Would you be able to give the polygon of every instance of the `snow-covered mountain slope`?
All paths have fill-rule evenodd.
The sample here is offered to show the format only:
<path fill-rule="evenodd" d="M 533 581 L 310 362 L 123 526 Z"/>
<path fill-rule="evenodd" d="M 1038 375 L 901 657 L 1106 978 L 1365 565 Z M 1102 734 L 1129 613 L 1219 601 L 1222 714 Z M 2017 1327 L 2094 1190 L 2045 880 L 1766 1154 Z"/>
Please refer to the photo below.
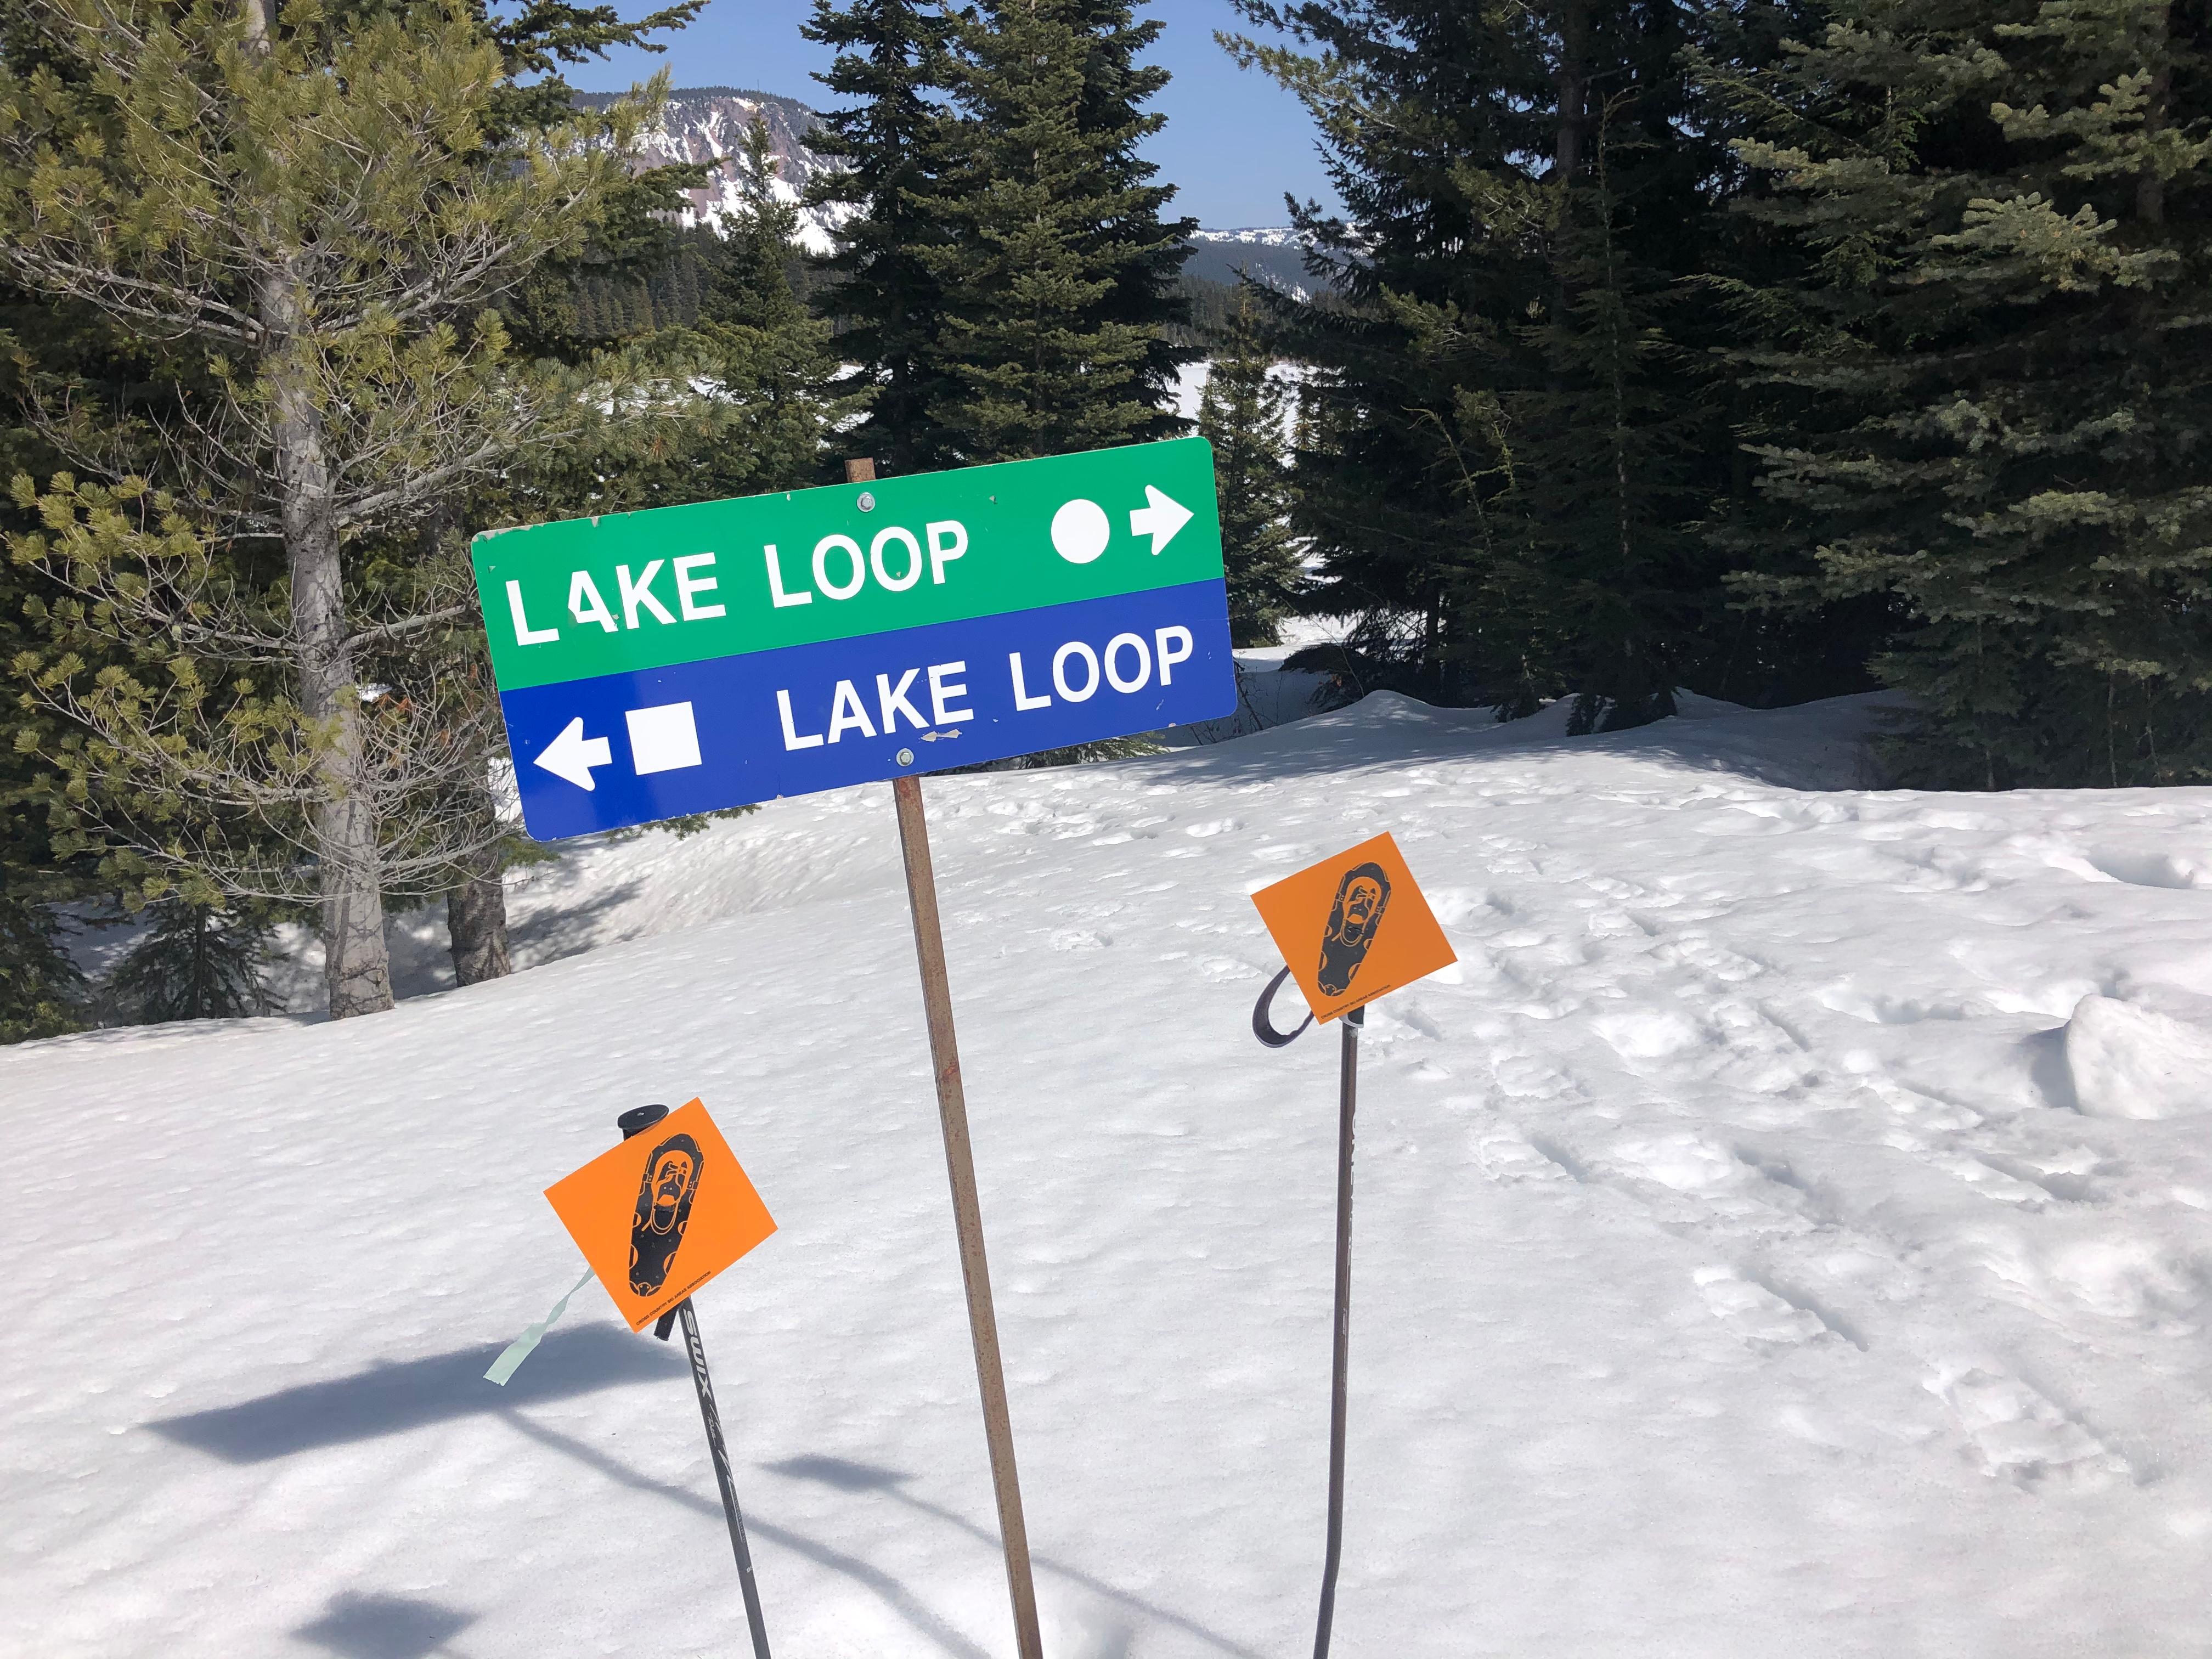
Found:
<path fill-rule="evenodd" d="M 647 165 L 703 161 L 740 153 L 744 134 L 756 118 L 768 123 L 778 170 L 775 191 L 784 200 L 797 201 L 809 182 L 835 163 L 811 150 L 805 141 L 821 118 L 816 111 L 799 100 L 755 90 L 720 87 L 672 90 L 661 118 L 646 137 L 640 153 Z M 1196 232 L 1187 273 L 1219 282 L 1235 282 L 1243 270 L 1304 295 L 1311 282 L 1300 260 L 1303 234 L 1288 228 L 1249 228 Z M 726 172 L 690 193 L 690 222 L 718 223 L 740 204 L 741 193 Z M 832 221 L 821 211 L 810 210 L 801 214 L 800 239 L 815 252 L 830 252 Z M 582 94 L 584 102 L 602 105 L 617 94 Z"/>
<path fill-rule="evenodd" d="M 777 168 L 775 192 L 784 201 L 797 201 L 807 185 L 831 163 L 806 147 L 805 139 L 820 118 L 800 100 L 758 91 L 719 87 L 672 90 L 659 120 L 645 136 L 639 150 L 646 166 L 700 161 L 741 155 L 745 135 L 756 119 L 767 123 Z M 689 222 L 718 223 L 743 201 L 738 183 L 726 168 L 712 177 L 706 187 L 687 192 L 692 205 Z M 801 214 L 800 240 L 814 252 L 830 251 L 829 222 L 820 212 L 810 210 Z M 586 94 L 580 101 L 604 104 L 613 94 Z"/>
<path fill-rule="evenodd" d="M 1103 767 L 933 780 L 927 785 L 1024 1491 L 1053 1659 L 1284 1655 L 1310 1642 L 1323 1508 L 1337 1045 L 1330 1031 L 1270 1054 L 1246 1024 L 1275 957 L 1246 894 L 1321 854 L 1392 830 L 1463 960 L 1377 1006 L 1363 1043 L 1347 1539 L 1337 1650 L 1363 1655 L 2017 1659 L 2205 1653 L 2212 1551 L 2212 791 L 1939 796 L 1861 788 L 1862 700 L 1755 715 L 1711 705 L 1638 732 L 1567 740 L 1553 716 L 1505 726 L 1386 697 L 1221 747 Z M 621 1328 L 591 1287 L 505 1393 L 478 1374 L 580 1270 L 538 1189 L 610 1144 L 619 1109 L 703 1095 L 783 1230 L 698 1297 L 777 1652 L 803 1659 L 1005 1655 L 1012 1646 L 888 791 L 878 786 L 778 805 L 683 842 L 652 836 L 582 850 L 521 901 L 617 945 L 343 1025 L 274 1021 L 111 1032 L 0 1050 L 0 1256 L 15 1292 L 0 1361 L 0 1650 L 60 1656 L 740 1653 L 746 1639 L 713 1482 L 679 1355 Z"/>
<path fill-rule="evenodd" d="M 1312 288 L 1314 280 L 1303 262 L 1308 239 L 1304 232 L 1287 227 L 1199 230 L 1192 237 L 1192 255 L 1183 268 L 1185 274 L 1216 282 L 1236 283 L 1247 275 L 1303 298 Z"/>

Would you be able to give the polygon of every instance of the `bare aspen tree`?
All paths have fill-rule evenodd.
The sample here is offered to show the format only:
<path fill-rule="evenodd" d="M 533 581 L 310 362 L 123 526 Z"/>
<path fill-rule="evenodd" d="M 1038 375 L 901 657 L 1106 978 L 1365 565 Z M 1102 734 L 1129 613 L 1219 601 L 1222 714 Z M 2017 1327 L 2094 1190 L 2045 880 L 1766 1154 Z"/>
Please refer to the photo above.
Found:
<path fill-rule="evenodd" d="M 561 430 L 575 408 L 575 387 L 515 361 L 492 304 L 542 259 L 574 250 L 627 173 L 627 157 L 660 91 L 549 126 L 501 120 L 501 54 L 464 6 L 337 10 L 292 0 L 274 21 L 258 0 L 234 8 L 156 0 L 32 0 L 46 62 L 0 74 L 0 264 L 27 288 L 95 306 L 135 335 L 199 354 L 195 390 L 161 416 L 130 423 L 52 388 L 40 417 L 76 472 L 14 487 L 46 526 L 12 547 L 70 597 L 52 616 L 53 647 L 18 666 L 76 736 L 53 756 L 88 825 L 163 879 L 225 896 L 313 898 L 319 903 L 331 1013 L 339 1018 L 392 1005 L 383 912 L 387 894 L 429 896 L 480 878 L 501 825 L 491 811 L 455 809 L 498 788 L 503 749 L 467 637 L 477 624 L 459 535 L 422 534 L 440 504 Z"/>

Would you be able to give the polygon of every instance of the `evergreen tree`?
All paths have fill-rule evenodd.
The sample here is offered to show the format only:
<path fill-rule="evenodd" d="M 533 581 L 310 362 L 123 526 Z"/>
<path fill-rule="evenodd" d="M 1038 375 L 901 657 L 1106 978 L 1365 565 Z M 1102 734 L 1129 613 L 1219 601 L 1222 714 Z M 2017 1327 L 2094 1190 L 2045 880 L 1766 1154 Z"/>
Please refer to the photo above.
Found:
<path fill-rule="evenodd" d="M 303 875 L 319 889 L 331 1011 L 341 1017 L 390 1005 L 382 919 L 386 890 L 435 880 L 477 850 L 441 809 L 454 776 L 487 765 L 487 709 L 462 722 L 435 682 L 448 665 L 411 650 L 469 609 L 464 571 L 387 556 L 423 517 L 547 430 L 568 394 L 522 372 L 491 304 L 545 258 L 579 244 L 631 186 L 623 159 L 646 111 L 635 103 L 544 125 L 511 80 L 514 40 L 444 7 L 289 8 L 279 23 L 261 0 L 221 9 L 153 0 L 45 0 L 34 11 L 37 52 L 0 69 L 0 258 L 25 285 L 76 299 L 198 356 L 213 394 L 159 439 L 78 404 L 54 429 L 78 469 L 15 490 L 44 527 L 13 539 L 16 554 L 61 594 L 30 683 L 79 738 L 41 752 L 84 815 L 84 834 L 121 842 L 168 875 L 220 880 L 233 896 L 290 897 Z M 364 701 L 368 659 L 422 671 L 401 694 Z M 128 656 L 119 678 L 89 672 L 91 657 Z"/>
<path fill-rule="evenodd" d="M 1241 647 L 1274 645 L 1298 584 L 1301 561 L 1285 521 L 1291 504 L 1285 428 L 1289 414 L 1285 390 L 1270 373 L 1275 365 L 1256 336 L 1251 297 L 1243 294 L 1218 342 L 1200 398 L 1198 431 L 1212 443 L 1226 572 L 1232 644 Z"/>
<path fill-rule="evenodd" d="M 1677 279 L 1717 254 L 1715 179 L 1725 157 L 1688 110 L 1680 11 L 1659 0 L 1550 0 L 1514 9 L 1414 0 L 1237 0 L 1245 15 L 1317 51 L 1238 42 L 1238 51 L 1296 91 L 1316 117 L 1346 219 L 1292 206 L 1327 292 L 1304 303 L 1271 300 L 1279 342 L 1317 371 L 1305 394 L 1328 433 L 1326 447 L 1300 454 L 1297 527 L 1322 559 L 1312 607 L 1355 617 L 1361 654 L 1419 695 L 1528 713 L 1542 698 L 1571 691 L 1584 724 L 1628 725 L 1670 711 L 1675 684 L 1711 677 L 1720 632 L 1719 562 L 1693 532 L 1706 498 L 1725 484 L 1729 434 L 1694 372 L 1716 325 L 1717 307 L 1680 293 Z"/>
<path fill-rule="evenodd" d="M 702 284 L 696 328 L 716 386 L 716 404 L 728 421 L 715 453 L 719 492 L 735 495 L 828 482 L 836 459 L 826 453 L 830 434 L 843 432 L 881 392 L 846 386 L 844 364 L 830 325 L 813 315 L 793 284 L 802 267 L 798 205 L 778 197 L 769 131 L 757 121 L 731 165 L 740 182 L 742 207 L 726 222 L 720 255 Z"/>
<path fill-rule="evenodd" d="M 1231 327 L 1239 305 L 1240 284 L 1221 282 L 1185 273 L 1178 279 L 1177 290 L 1188 311 L 1188 322 L 1171 325 L 1168 332 L 1177 343 L 1203 350 L 1213 346 Z"/>
<path fill-rule="evenodd" d="M 799 267 L 797 205 L 777 196 L 769 132 L 756 122 L 738 154 L 722 159 L 739 185 L 738 204 L 720 230 L 687 234 L 678 246 L 698 263 L 698 310 L 689 327 L 639 328 L 587 415 L 560 450 L 540 455 L 478 499 L 478 511 L 494 522 L 520 522 L 712 500 L 827 483 L 835 468 L 828 441 L 854 422 L 868 393 L 850 385 L 830 325 L 811 313 L 791 280 Z"/>
<path fill-rule="evenodd" d="M 1136 22 L 1126 0 L 988 0 L 958 18 L 946 77 L 960 117 L 951 131 L 933 206 L 951 240 L 919 251 L 942 291 L 942 321 L 931 358 L 942 375 L 928 409 L 954 456 L 965 464 L 1045 455 L 1170 436 L 1182 424 L 1166 410 L 1178 367 L 1194 354 L 1170 342 L 1166 330 L 1188 318 L 1176 284 L 1194 220 L 1161 221 L 1174 190 L 1150 183 L 1158 169 L 1137 153 L 1165 118 L 1142 111 L 1168 76 L 1134 61 L 1158 34 L 1158 21 Z"/>
<path fill-rule="evenodd" d="M 156 1024 L 177 1020 L 242 1018 L 275 1011 L 260 975 L 270 957 L 270 927 L 265 922 L 173 897 L 152 906 L 153 925 L 121 959 L 102 986 L 102 1000 L 120 1024 Z"/>
<path fill-rule="evenodd" d="M 57 903 L 83 896 L 88 886 L 83 870 L 56 859 L 49 834 L 52 791 L 35 758 L 35 744 L 57 734 L 33 701 L 13 689 L 0 702 L 0 1044 L 79 1030 L 84 1016 L 85 980 L 69 953 Z M 74 355 L 80 332 L 61 309 L 0 285 L 0 477 L 37 465 L 52 465 L 52 456 L 31 430 L 11 418 L 32 341 L 53 356 Z M 32 621 L 42 599 L 27 573 L 12 561 L 0 557 L 0 665 L 12 661 L 36 642 Z M 34 521 L 0 500 L 0 532 L 33 528 Z M 21 727 L 31 728 L 31 751 L 13 739 Z"/>
<path fill-rule="evenodd" d="M 1771 440 L 1759 449 L 1767 507 L 1742 526 L 1801 549 L 1804 568 L 1754 586 L 1770 605 L 1852 599 L 1903 606 L 1911 628 L 1877 665 L 1884 679 L 1912 693 L 1920 717 L 1903 754 L 1908 779 L 1980 786 L 2158 783 L 2212 777 L 2212 489 L 2204 474 L 2201 437 L 2212 416 L 2211 80 L 2206 76 L 2207 14 L 2164 1 L 1838 0 L 1808 18 L 1800 46 L 1767 70 L 1705 64 L 1710 85 L 1761 117 L 1763 135 L 1738 147 L 1769 188 L 1750 205 L 1759 220 L 1807 251 L 1803 277 L 1741 293 L 1765 340 L 1742 364 L 1776 401 Z"/>
<path fill-rule="evenodd" d="M 866 368 L 875 395 L 864 417 L 845 436 L 852 453 L 872 455 L 888 473 L 911 473 L 951 465 L 951 453 L 932 411 L 943 402 L 948 382 L 935 355 L 945 300 L 938 275 L 925 254 L 947 240 L 941 198 L 951 120 L 941 100 L 952 20 L 934 0 L 818 0 L 803 33 L 838 51 L 831 69 L 816 78 L 847 104 L 825 112 L 808 138 L 811 149 L 836 162 L 810 185 L 809 202 L 830 211 L 836 246 L 824 261 L 812 304 L 838 328 L 840 349 Z"/>
<path fill-rule="evenodd" d="M 53 911 L 8 885 L 0 885 L 0 1044 L 64 1034 L 82 1028 L 87 984 L 68 951 Z"/>
<path fill-rule="evenodd" d="M 12 742 L 0 741 L 0 1045 L 80 1030 L 86 1015 L 87 983 L 68 949 L 58 903 L 83 896 L 90 886 L 83 872 L 56 860 L 47 831 L 47 792 L 33 760 Z M 21 612 L 37 601 L 19 570 L 0 560 L 0 663 L 17 654 L 27 639 Z M 55 322 L 51 309 L 11 305 L 4 307 L 10 324 Z M 0 465 L 21 454 L 25 433 L 0 425 Z M 9 714 L 27 726 L 38 723 L 37 712 L 0 706 L 0 735 L 10 731 Z M 0 348 L 13 343 L 7 332 L 0 331 Z"/>
<path fill-rule="evenodd" d="M 1167 76 L 1135 64 L 1160 25 L 1135 22 L 1125 0 L 990 0 L 963 11 L 905 0 L 819 0 L 807 33 L 840 51 L 824 84 L 855 103 L 826 115 L 811 143 L 847 165 L 814 185 L 816 203 L 846 209 L 815 304 L 839 324 L 841 349 L 866 365 L 877 392 L 868 419 L 848 435 L 848 447 L 897 471 L 1050 453 L 1170 435 L 1180 423 L 1164 411 L 1178 366 L 1194 354 L 1170 337 L 1188 317 L 1177 278 L 1192 222 L 1159 219 L 1172 195 L 1136 150 L 1164 118 L 1142 110 Z"/>

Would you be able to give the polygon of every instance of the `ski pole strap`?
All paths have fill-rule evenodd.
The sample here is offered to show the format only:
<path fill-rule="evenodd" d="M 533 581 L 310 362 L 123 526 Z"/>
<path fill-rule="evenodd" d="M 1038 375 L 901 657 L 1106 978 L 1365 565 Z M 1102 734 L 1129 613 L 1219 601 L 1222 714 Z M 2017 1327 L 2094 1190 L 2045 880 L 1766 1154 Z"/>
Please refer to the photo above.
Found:
<path fill-rule="evenodd" d="M 484 1375 L 486 1380 L 504 1387 L 525 1359 L 536 1349 L 550 1328 L 562 1317 L 571 1297 L 594 1276 L 589 1267 L 574 1285 L 556 1302 L 543 1320 L 529 1325 L 520 1336 L 501 1352 Z"/>
<path fill-rule="evenodd" d="M 1254 1009 L 1252 1024 L 1254 1034 L 1263 1044 L 1274 1049 L 1286 1047 L 1314 1024 L 1314 1015 L 1310 1012 L 1305 1021 L 1287 1033 L 1273 1028 L 1270 1017 L 1271 1005 L 1277 993 L 1291 977 L 1292 970 L 1287 965 L 1273 977 L 1261 994 Z"/>

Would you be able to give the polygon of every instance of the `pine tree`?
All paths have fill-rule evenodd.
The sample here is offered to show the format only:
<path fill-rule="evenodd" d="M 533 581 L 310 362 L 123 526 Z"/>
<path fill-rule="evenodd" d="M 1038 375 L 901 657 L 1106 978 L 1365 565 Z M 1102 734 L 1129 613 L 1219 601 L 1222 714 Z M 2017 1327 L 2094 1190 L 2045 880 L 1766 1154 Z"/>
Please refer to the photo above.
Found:
<path fill-rule="evenodd" d="M 1292 205 L 1325 292 L 1302 304 L 1278 294 L 1269 303 L 1278 342 L 1316 371 L 1304 393 L 1328 442 L 1299 456 L 1296 527 L 1322 561 L 1310 605 L 1356 620 L 1355 647 L 1386 680 L 1423 696 L 1527 713 L 1545 697 L 1575 693 L 1584 723 L 1629 725 L 1669 711 L 1674 685 L 1709 674 L 1721 628 L 1718 561 L 1693 532 L 1705 499 L 1725 481 L 1729 437 L 1696 375 L 1718 310 L 1676 282 L 1716 256 L 1714 179 L 1725 159 L 1688 111 L 1679 10 L 1654 0 L 1553 0 L 1515 9 L 1397 0 L 1237 1 L 1249 19 L 1293 35 L 1294 47 L 1240 42 L 1237 50 L 1295 91 L 1316 115 L 1346 218 Z"/>
<path fill-rule="evenodd" d="M 704 230 L 683 245 L 700 263 L 698 313 L 690 326 L 639 331 L 591 414 L 562 447 L 510 473 L 499 493 L 478 503 L 495 521 L 514 522 L 646 508 L 827 483 L 836 461 L 827 447 L 834 432 L 842 447 L 867 394 L 848 383 L 838 339 L 797 295 L 791 280 L 799 263 L 798 207 L 778 196 L 769 133 L 756 122 L 739 152 L 722 161 L 738 185 L 738 202 L 720 234 Z"/>
<path fill-rule="evenodd" d="M 945 378 L 933 392 L 929 413 L 957 459 L 969 463 L 1045 455 L 1165 437 L 1181 427 L 1166 408 L 1179 364 L 1194 354 L 1170 342 L 1166 330 L 1188 317 L 1176 285 L 1194 220 L 1161 221 L 1174 190 L 1149 183 L 1158 170 L 1137 152 L 1165 118 L 1142 108 L 1167 81 L 1166 71 L 1135 64 L 1162 26 L 1135 22 L 1125 0 L 988 0 L 957 20 L 946 77 L 960 117 L 949 133 L 933 205 L 950 231 L 950 243 L 922 246 L 919 257 L 942 289 L 942 322 L 931 359 Z"/>
<path fill-rule="evenodd" d="M 56 860 L 46 830 L 50 811 L 35 763 L 10 741 L 0 741 L 0 1045 L 79 1030 L 86 1020 L 88 984 L 69 951 L 58 903 L 83 896 L 93 885 L 82 869 L 73 869 Z M 0 662 L 17 653 L 25 641 L 21 610 L 34 600 L 15 568 L 0 560 Z M 23 433 L 0 426 L 0 463 L 15 459 Z M 9 322 L 52 321 L 52 312 L 8 305 Z M 11 729 L 7 714 L 37 728 L 36 713 L 0 706 L 0 737 Z M 11 343 L 6 333 L 0 333 L 0 348 Z"/>
<path fill-rule="evenodd" d="M 875 394 L 864 418 L 847 434 L 853 453 L 872 455 L 887 473 L 910 473 L 949 465 L 952 453 L 933 412 L 947 393 L 945 374 L 936 356 L 944 300 L 939 276 L 925 254 L 947 239 L 940 200 L 951 119 L 938 96 L 945 77 L 951 21 L 940 4 L 918 0 L 818 0 L 803 33 L 839 53 L 829 72 L 816 77 L 850 106 L 828 110 L 809 137 L 810 147 L 836 162 L 810 185 L 809 202 L 830 212 L 836 247 L 821 264 L 823 280 L 812 299 L 817 311 L 837 325 L 841 350 L 866 368 Z"/>
<path fill-rule="evenodd" d="M 466 725 L 434 683 L 364 700 L 367 659 L 443 673 L 405 648 L 470 610 L 464 571 L 389 558 L 424 515 L 549 429 L 568 394 L 519 366 L 492 304 L 542 259 L 578 245 L 629 186 L 623 159 L 646 112 L 638 103 L 533 125 L 498 35 L 465 13 L 422 4 L 334 13 L 301 3 L 275 22 L 263 0 L 228 9 L 141 0 L 43 0 L 36 17 L 41 62 L 0 69 L 0 259 L 25 285 L 79 300 L 197 356 L 215 395 L 157 443 L 125 421 L 55 421 L 78 470 L 16 485 L 17 503 L 45 523 L 13 546 L 66 599 L 30 672 L 38 692 L 82 739 L 43 753 L 84 810 L 86 833 L 127 843 L 164 878 L 218 879 L 232 897 L 292 897 L 304 872 L 319 889 L 331 1012 L 340 1017 L 390 1006 L 384 893 L 441 879 L 475 851 L 439 813 L 453 775 L 486 763 L 488 709 L 476 702 Z M 177 807 L 187 799 L 253 828 L 243 843 Z M 132 666 L 118 679 L 88 674 L 87 653 L 124 652 Z M 261 855 L 270 836 L 293 842 L 282 860 Z"/>
<path fill-rule="evenodd" d="M 728 161 L 740 184 L 741 209 L 726 222 L 720 255 L 702 287 L 696 333 L 703 343 L 718 409 L 727 421 L 715 449 L 715 489 L 725 494 L 750 493 L 827 482 L 835 460 L 826 447 L 833 430 L 847 443 L 846 430 L 878 392 L 848 386 L 841 352 L 830 325 L 813 315 L 793 283 L 802 266 L 798 205 L 775 193 L 776 168 L 767 125 L 756 121 L 739 155 Z"/>
<path fill-rule="evenodd" d="M 272 928 L 265 922 L 174 897 L 151 907 L 153 924 L 118 963 L 101 988 L 102 1000 L 117 1023 L 149 1024 L 179 1020 L 240 1018 L 272 1012 L 276 1007 L 261 979 L 270 958 Z"/>
<path fill-rule="evenodd" d="M 100 885 L 84 860 L 64 861 L 55 857 L 50 832 L 54 790 L 36 761 L 36 744 L 59 734 L 32 700 L 11 685 L 0 697 L 0 1044 L 80 1030 L 86 1016 L 87 983 L 67 949 L 65 928 L 56 906 L 97 893 Z M 35 465 L 52 466 L 54 459 L 31 428 L 11 417 L 20 399 L 23 371 L 39 351 L 50 362 L 75 361 L 88 355 L 82 319 L 0 284 L 0 477 Z M 34 618 L 44 599 L 24 568 L 0 557 L 0 665 L 13 661 L 37 642 Z M 36 521 L 0 500 L 0 532 L 34 528 Z M 16 741 L 17 732 L 28 728 L 27 746 Z"/>
<path fill-rule="evenodd" d="M 67 1033 L 82 1028 L 87 987 L 85 978 L 67 951 L 55 916 L 48 908 L 0 885 L 0 1045 Z"/>
<path fill-rule="evenodd" d="M 1855 599 L 1902 606 L 1910 629 L 1877 665 L 1887 682 L 1912 692 L 1920 718 L 1901 755 L 1907 779 L 1987 787 L 2171 782 L 2212 778 L 2212 487 L 2204 477 L 2201 436 L 2212 416 L 2211 92 L 2203 10 L 2146 0 L 2087 6 L 2067 0 L 1839 0 L 1808 18 L 1799 48 L 1764 72 L 1705 66 L 1711 87 L 1762 116 L 1763 134 L 1739 149 L 1769 186 L 1752 210 L 1806 252 L 1805 276 L 1743 295 L 1766 338 L 1742 363 L 1773 401 L 1772 440 L 1759 448 L 1767 508 L 1744 526 L 1802 550 L 1802 573 L 1757 585 L 1771 605 Z"/>
<path fill-rule="evenodd" d="M 1241 647 L 1274 645 L 1298 584 L 1301 563 L 1286 522 L 1291 502 L 1285 428 L 1289 416 L 1286 392 L 1272 372 L 1276 366 L 1256 337 L 1252 296 L 1243 294 L 1220 334 L 1201 396 L 1197 427 L 1213 447 L 1233 644 Z"/>

